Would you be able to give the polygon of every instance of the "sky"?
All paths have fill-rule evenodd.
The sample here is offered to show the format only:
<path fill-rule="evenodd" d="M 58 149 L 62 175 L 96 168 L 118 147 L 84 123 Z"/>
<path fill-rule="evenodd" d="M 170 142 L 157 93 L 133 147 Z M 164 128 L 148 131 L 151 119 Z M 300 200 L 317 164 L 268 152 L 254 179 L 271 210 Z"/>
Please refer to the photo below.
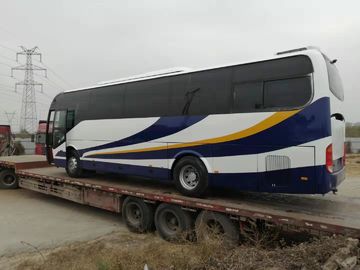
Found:
<path fill-rule="evenodd" d="M 270 57 L 279 51 L 311 45 L 317 46 L 331 58 L 338 59 L 337 66 L 342 77 L 345 90 L 345 116 L 348 122 L 360 122 L 360 93 L 357 83 L 360 73 L 359 63 L 360 57 L 360 1 L 354 0 L 335 1 L 325 0 L 310 1 L 262 0 L 196 0 L 142 0 L 108 0 L 104 1 L 86 0 L 59 0 L 55 1 L 41 0 L 0 0 L 0 122 L 6 123 L 5 111 L 15 113 L 13 124 L 15 130 L 19 122 L 21 105 L 21 89 L 16 93 L 12 90 L 17 79 L 23 79 L 23 72 L 15 71 L 15 78 L 9 77 L 11 68 L 22 63 L 24 59 L 20 57 L 20 63 L 15 63 L 15 52 L 20 50 L 20 45 L 30 48 L 38 46 L 43 56 L 43 63 L 48 69 L 48 78 L 43 77 L 39 71 L 34 79 L 44 83 L 44 93 L 36 92 L 38 117 L 42 119 L 46 117 L 49 104 L 56 93 L 73 88 L 89 86 L 99 82 L 174 67 L 185 67 L 196 68 L 240 62 Z"/>

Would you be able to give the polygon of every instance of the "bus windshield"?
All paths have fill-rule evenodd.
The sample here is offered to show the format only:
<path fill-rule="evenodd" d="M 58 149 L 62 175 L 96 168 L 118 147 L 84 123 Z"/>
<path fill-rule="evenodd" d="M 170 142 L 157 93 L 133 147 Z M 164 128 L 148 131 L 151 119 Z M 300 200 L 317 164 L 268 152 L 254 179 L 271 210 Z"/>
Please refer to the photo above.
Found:
<path fill-rule="evenodd" d="M 328 74 L 329 84 L 330 90 L 339 100 L 343 101 L 344 99 L 344 95 L 342 82 L 337 68 L 336 69 L 335 63 L 331 63 L 331 62 L 328 57 L 327 57 L 324 55 L 326 62 Z"/>

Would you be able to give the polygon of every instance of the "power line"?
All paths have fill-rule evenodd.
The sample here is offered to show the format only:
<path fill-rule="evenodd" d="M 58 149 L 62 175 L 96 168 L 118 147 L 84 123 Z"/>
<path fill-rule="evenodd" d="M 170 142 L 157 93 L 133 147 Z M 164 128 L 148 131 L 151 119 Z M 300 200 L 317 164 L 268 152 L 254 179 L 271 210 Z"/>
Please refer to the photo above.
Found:
<path fill-rule="evenodd" d="M 5 49 L 9 50 L 16 53 L 17 51 L 4 45 L 0 44 L 0 48 L 1 47 Z"/>
<path fill-rule="evenodd" d="M 48 78 L 49 77 L 45 77 L 39 74 L 35 74 L 34 72 L 34 75 L 41 78 L 41 79 L 45 79 L 47 82 L 48 83 L 52 85 L 52 86 L 56 88 L 61 88 L 59 89 L 64 90 L 64 88 Z"/>
<path fill-rule="evenodd" d="M 0 30 L 8 34 L 16 40 L 22 40 L 21 38 L 19 39 L 20 36 L 17 35 L 12 32 L 9 31 L 2 26 L 1 25 Z"/>
<path fill-rule="evenodd" d="M 16 78 L 12 77 L 11 76 L 6 74 L 0 73 L 0 76 L 7 77 L 14 79 Z"/>
<path fill-rule="evenodd" d="M 15 62 L 17 62 L 15 60 L 11 58 L 4 55 L 0 54 L 0 58 L 1 56 L 4 60 L 5 59 Z"/>
<path fill-rule="evenodd" d="M 19 97 L 13 96 L 10 94 L 14 94 L 19 96 L 22 94 L 18 93 L 9 91 L 5 91 L 0 89 L 0 95 L 3 94 L 1 95 L 6 95 L 8 99 L 9 98 L 17 101 L 19 101 Z M 49 101 L 49 103 L 45 103 L 37 101 L 35 102 L 38 104 L 43 105 L 47 107 L 49 107 L 50 103 Z"/>
<path fill-rule="evenodd" d="M 48 98 L 50 98 L 48 99 L 52 101 L 54 98 L 54 96 L 51 96 L 45 93 L 41 93 L 42 95 Z"/>
<path fill-rule="evenodd" d="M 59 79 L 69 87 L 72 88 L 74 88 L 72 84 L 67 81 L 61 76 L 57 73 L 51 68 L 47 65 L 43 63 L 40 63 L 52 73 Z"/>
<path fill-rule="evenodd" d="M 0 62 L 0 64 L 7 66 L 11 68 L 12 68 L 12 66 L 6 63 Z"/>
<path fill-rule="evenodd" d="M 1 86 L 14 90 L 15 89 L 11 86 L 3 84 L 0 83 L 0 87 Z"/>

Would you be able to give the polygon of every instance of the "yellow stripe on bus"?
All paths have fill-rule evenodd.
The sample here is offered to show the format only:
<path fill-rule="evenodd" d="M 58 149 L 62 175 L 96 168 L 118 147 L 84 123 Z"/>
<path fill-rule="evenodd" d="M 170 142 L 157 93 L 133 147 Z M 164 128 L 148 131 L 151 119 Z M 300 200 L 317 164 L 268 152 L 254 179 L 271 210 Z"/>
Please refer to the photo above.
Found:
<path fill-rule="evenodd" d="M 123 150 L 103 152 L 89 155 L 90 156 L 104 155 L 119 154 L 145 152 L 162 150 L 196 146 L 206 144 L 213 144 L 231 141 L 241 139 L 256 134 L 274 126 L 296 114 L 300 110 L 292 110 L 294 111 L 280 112 L 274 113 L 274 114 L 255 125 L 244 130 L 224 136 L 196 141 L 187 143 L 180 143 L 167 146 L 161 146 L 129 150 Z"/>

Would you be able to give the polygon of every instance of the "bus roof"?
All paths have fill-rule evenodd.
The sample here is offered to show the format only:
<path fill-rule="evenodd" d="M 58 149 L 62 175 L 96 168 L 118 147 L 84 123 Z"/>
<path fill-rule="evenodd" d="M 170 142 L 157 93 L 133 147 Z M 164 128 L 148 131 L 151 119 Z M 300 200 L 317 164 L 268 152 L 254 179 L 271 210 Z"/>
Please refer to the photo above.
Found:
<path fill-rule="evenodd" d="M 113 80 L 100 82 L 96 85 L 87 87 L 73 89 L 65 91 L 63 93 L 73 92 L 82 90 L 86 90 L 108 86 L 122 84 L 139 81 L 157 78 L 174 76 L 178 75 L 202 71 L 222 68 L 246 64 L 265 61 L 297 55 L 304 55 L 306 51 L 313 50 L 321 53 L 320 48 L 312 46 L 308 46 L 279 52 L 273 56 L 268 58 L 253 60 L 255 61 L 250 61 L 233 63 L 224 65 L 214 66 L 204 68 L 194 69 L 181 67 L 179 68 L 174 68 L 151 72 Z"/>

